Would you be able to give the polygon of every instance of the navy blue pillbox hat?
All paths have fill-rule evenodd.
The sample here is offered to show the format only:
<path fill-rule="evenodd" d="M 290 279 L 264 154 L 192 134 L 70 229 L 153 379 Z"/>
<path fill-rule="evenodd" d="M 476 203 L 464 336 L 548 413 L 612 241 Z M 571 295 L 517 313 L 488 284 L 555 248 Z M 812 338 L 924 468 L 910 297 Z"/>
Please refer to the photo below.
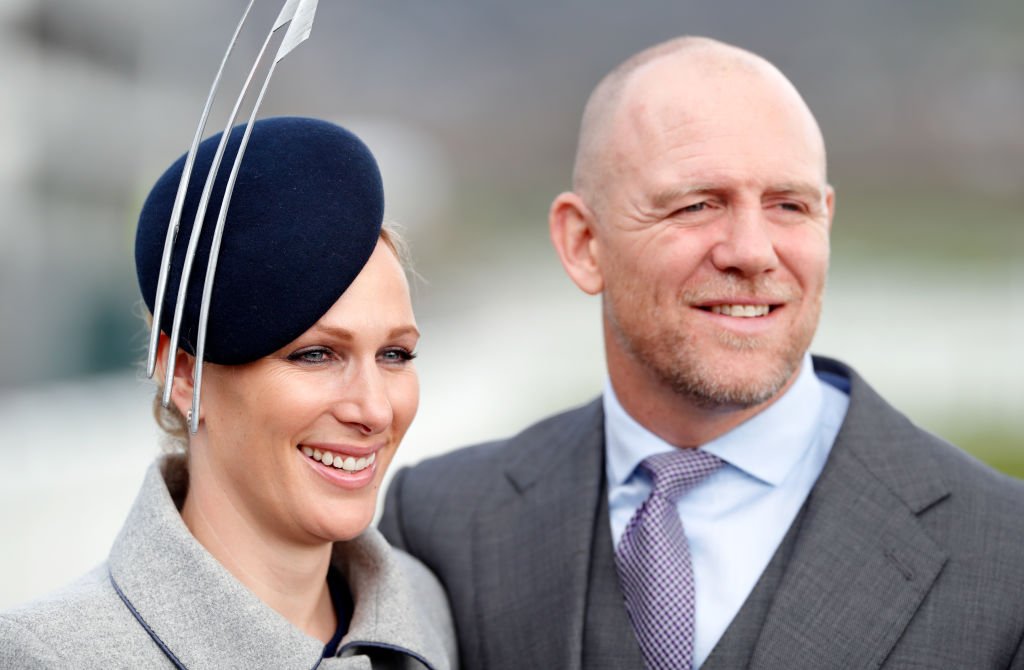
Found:
<path fill-rule="evenodd" d="M 351 132 L 325 121 L 294 116 L 256 120 L 232 194 L 213 286 L 205 352 L 206 361 L 228 365 L 248 363 L 278 350 L 310 328 L 335 303 L 368 261 L 380 234 L 384 206 L 382 182 L 376 161 L 367 147 Z M 139 218 L 135 249 L 137 273 L 143 297 L 152 314 L 167 227 L 186 157 L 182 156 L 159 178 L 146 199 Z M 231 132 L 206 214 L 191 274 L 182 322 L 180 347 L 195 353 L 199 308 L 211 242 L 228 176 L 245 128 L 237 125 Z M 170 333 L 186 249 L 202 192 L 220 138 L 219 134 L 203 141 L 198 148 L 173 253 L 161 321 L 163 333 Z"/>

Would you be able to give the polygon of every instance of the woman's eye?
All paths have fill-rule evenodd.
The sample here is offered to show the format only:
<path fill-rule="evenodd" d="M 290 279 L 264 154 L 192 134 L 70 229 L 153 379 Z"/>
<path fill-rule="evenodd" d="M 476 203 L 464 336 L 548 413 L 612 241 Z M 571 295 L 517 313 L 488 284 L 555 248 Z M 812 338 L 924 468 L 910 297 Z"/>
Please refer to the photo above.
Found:
<path fill-rule="evenodd" d="M 289 355 L 288 359 L 295 362 L 313 364 L 319 364 L 327 362 L 331 352 L 323 348 L 313 348 L 311 349 L 306 349 L 295 352 Z"/>
<path fill-rule="evenodd" d="M 398 347 L 387 349 L 381 352 L 380 357 L 383 361 L 390 363 L 403 363 L 408 362 L 416 358 L 417 354 L 404 348 Z"/>

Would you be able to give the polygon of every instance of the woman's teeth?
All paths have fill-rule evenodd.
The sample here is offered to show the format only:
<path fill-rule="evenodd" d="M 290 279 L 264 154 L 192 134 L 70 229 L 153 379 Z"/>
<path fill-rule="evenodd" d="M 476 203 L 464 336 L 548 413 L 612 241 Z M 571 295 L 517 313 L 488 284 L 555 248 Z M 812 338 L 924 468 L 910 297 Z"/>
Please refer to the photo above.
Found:
<path fill-rule="evenodd" d="M 351 456 L 345 457 L 339 454 L 303 446 L 301 449 L 304 455 L 325 465 L 351 472 L 357 472 L 363 470 L 371 465 L 375 462 L 376 454 L 375 452 L 366 457 L 355 458 Z"/>

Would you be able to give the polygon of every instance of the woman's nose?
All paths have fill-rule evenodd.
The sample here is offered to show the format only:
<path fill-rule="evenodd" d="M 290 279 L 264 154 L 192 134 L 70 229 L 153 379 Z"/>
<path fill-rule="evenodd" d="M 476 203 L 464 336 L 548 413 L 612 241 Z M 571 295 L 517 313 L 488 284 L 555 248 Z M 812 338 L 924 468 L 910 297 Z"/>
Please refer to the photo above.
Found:
<path fill-rule="evenodd" d="M 341 398 L 335 403 L 334 414 L 339 421 L 353 426 L 366 436 L 381 433 L 391 425 L 393 418 L 393 412 L 385 381 L 375 365 L 362 366 L 342 381 Z"/>

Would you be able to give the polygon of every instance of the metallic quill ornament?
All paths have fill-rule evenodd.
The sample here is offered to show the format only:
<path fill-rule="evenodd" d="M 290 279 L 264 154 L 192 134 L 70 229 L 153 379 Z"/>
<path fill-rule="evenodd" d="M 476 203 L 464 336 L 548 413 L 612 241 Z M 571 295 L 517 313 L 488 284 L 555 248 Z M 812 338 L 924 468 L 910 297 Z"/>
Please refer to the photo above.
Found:
<path fill-rule="evenodd" d="M 287 30 L 267 71 L 245 127 L 241 143 L 234 158 L 228 182 L 222 198 L 205 275 L 196 342 L 196 363 L 193 370 L 193 400 L 188 422 L 190 432 L 194 434 L 199 428 L 202 372 L 210 299 L 220 246 L 232 192 L 257 113 L 278 63 L 309 37 L 319 0 L 286 0 L 249 71 L 227 121 L 205 182 L 189 239 L 178 287 L 168 350 L 162 403 L 165 408 L 170 404 L 176 359 L 191 272 L 214 186 L 231 132 L 252 83 L 274 36 L 287 25 Z M 147 375 L 152 376 L 155 370 L 163 303 L 185 196 L 191 176 L 194 155 L 202 135 L 226 63 L 252 7 L 250 2 L 232 38 L 204 107 L 196 133 L 186 161 L 175 201 L 164 247 L 154 306 L 154 315 L 147 362 Z"/>

